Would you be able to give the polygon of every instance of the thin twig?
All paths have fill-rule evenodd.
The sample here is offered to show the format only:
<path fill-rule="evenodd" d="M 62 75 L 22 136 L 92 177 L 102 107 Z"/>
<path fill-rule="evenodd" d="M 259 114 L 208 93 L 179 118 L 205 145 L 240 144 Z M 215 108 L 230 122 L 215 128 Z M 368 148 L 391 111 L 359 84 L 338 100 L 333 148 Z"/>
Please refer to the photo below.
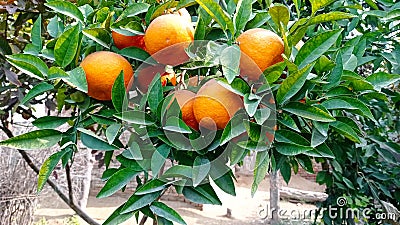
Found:
<path fill-rule="evenodd" d="M 68 191 L 70 204 L 74 204 L 74 199 L 73 192 L 72 181 L 71 176 L 70 167 L 69 163 L 67 163 L 65 168 L 67 180 Z"/>

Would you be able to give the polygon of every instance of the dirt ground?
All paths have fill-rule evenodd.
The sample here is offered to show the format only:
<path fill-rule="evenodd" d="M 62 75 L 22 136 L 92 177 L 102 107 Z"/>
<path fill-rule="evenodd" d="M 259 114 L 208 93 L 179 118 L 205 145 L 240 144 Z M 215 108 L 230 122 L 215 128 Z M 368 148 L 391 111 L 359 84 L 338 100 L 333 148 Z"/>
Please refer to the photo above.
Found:
<path fill-rule="evenodd" d="M 265 224 L 265 219 L 260 217 L 260 211 L 262 216 L 267 217 L 261 212 L 268 212 L 261 209 L 268 209 L 269 193 L 269 179 L 267 178 L 262 182 L 257 193 L 252 199 L 250 191 L 252 181 L 252 177 L 242 176 L 238 178 L 236 190 L 237 196 L 234 197 L 217 190 L 217 193 L 223 203 L 223 206 L 204 205 L 202 211 L 187 203 L 176 201 L 163 201 L 168 205 L 178 211 L 182 216 L 188 225 L 252 225 Z M 66 218 L 73 216 L 74 212 L 55 195 L 48 195 L 44 196 L 40 196 L 39 207 L 35 214 L 35 221 L 45 218 L 50 225 L 65 225 Z M 91 193 L 88 203 L 87 213 L 100 223 L 104 221 L 116 208 L 129 198 L 129 193 L 124 193 L 120 192 L 108 198 L 100 199 L 95 198 L 96 193 Z M 287 184 L 282 182 L 282 186 L 287 186 L 294 188 L 310 191 L 324 191 L 324 187 L 298 176 L 293 176 L 288 186 Z M 314 205 L 281 201 L 279 206 L 283 209 L 294 210 L 315 209 Z M 137 224 L 133 218 L 122 224 L 129 225 Z M 231 218 L 225 217 L 228 207 L 232 214 Z M 81 225 L 88 224 L 79 219 Z M 151 225 L 151 221 L 145 223 Z"/>

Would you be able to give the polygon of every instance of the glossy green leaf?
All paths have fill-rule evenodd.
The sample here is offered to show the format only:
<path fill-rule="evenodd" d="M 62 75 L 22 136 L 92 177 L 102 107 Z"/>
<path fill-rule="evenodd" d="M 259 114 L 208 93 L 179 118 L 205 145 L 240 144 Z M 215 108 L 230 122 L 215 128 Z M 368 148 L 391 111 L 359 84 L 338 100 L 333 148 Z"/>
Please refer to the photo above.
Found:
<path fill-rule="evenodd" d="M 335 121 L 335 122 L 330 123 L 330 126 L 336 131 L 340 134 L 341 134 L 350 140 L 355 142 L 357 143 L 361 143 L 361 141 L 356 132 L 348 125 L 344 123 L 339 121 Z"/>
<path fill-rule="evenodd" d="M 269 9 L 269 13 L 276 26 L 280 27 L 281 25 L 282 22 L 284 26 L 287 26 L 288 23 L 290 18 L 289 11 L 289 10 L 286 6 L 282 4 L 277 3 L 270 7 Z"/>
<path fill-rule="evenodd" d="M 350 19 L 356 17 L 355 15 L 348 13 L 336 11 L 332 11 L 332 12 L 323 13 L 315 16 L 309 19 L 308 25 L 322 23 L 333 21 L 341 20 L 346 19 Z"/>
<path fill-rule="evenodd" d="M 65 117 L 49 116 L 45 116 L 40 118 L 39 118 L 32 122 L 32 124 L 40 129 L 53 129 L 58 127 L 73 119 L 73 117 Z"/>
<path fill-rule="evenodd" d="M 108 142 L 110 144 L 112 144 L 117 136 L 121 127 L 121 125 L 117 123 L 113 123 L 115 124 L 110 125 L 106 130 L 105 134 Z"/>
<path fill-rule="evenodd" d="M 122 213 L 123 209 L 125 205 L 121 205 L 110 215 L 102 225 L 117 225 L 121 224 L 132 217 L 135 214 L 131 213 Z"/>
<path fill-rule="evenodd" d="M 80 21 L 82 24 L 84 21 L 84 17 L 82 13 L 77 6 L 72 3 L 67 1 L 66 1 L 57 0 L 46 3 L 44 5 L 57 12 L 75 19 L 78 21 Z"/>
<path fill-rule="evenodd" d="M 48 129 L 39 130 L 33 131 L 17 136 L 8 139 L 0 142 L 0 146 L 14 148 L 16 149 L 27 150 L 44 149 L 49 148 L 55 145 L 60 141 L 62 137 L 62 133 L 60 131 Z"/>
<path fill-rule="evenodd" d="M 130 181 L 136 176 L 140 173 L 130 168 L 123 168 L 125 169 L 121 169 L 113 174 L 107 181 L 103 188 L 100 190 L 96 197 L 98 198 L 102 198 L 110 196 L 115 193 L 123 187 L 127 185 L 129 181 Z"/>
<path fill-rule="evenodd" d="M 327 31 L 319 34 L 311 38 L 302 46 L 297 55 L 295 59 L 295 64 L 298 65 L 299 69 L 301 69 L 305 67 L 316 60 L 326 52 L 336 41 L 340 35 L 342 31 L 342 29 L 337 30 Z"/>
<path fill-rule="evenodd" d="M 109 47 L 111 43 L 111 37 L 109 33 L 106 29 L 102 28 L 91 28 L 87 29 L 84 29 L 82 32 L 85 36 L 91 39 L 99 44 L 104 47 L 109 49 Z"/>
<path fill-rule="evenodd" d="M 224 31 L 228 29 L 231 33 L 232 34 L 236 33 L 235 32 L 235 28 L 233 22 L 227 14 L 221 7 L 218 3 L 212 0 L 196 0 L 197 3 L 215 20 L 220 26 Z"/>
<path fill-rule="evenodd" d="M 142 186 L 136 190 L 135 195 L 143 195 L 160 191 L 165 189 L 167 185 L 167 183 L 158 179 L 154 179 L 150 181 L 149 181 Z"/>
<path fill-rule="evenodd" d="M 44 93 L 53 89 L 54 87 L 54 86 L 45 82 L 42 82 L 35 86 L 31 89 L 29 91 L 24 97 L 21 101 L 22 106 L 23 105 L 30 101 L 32 99 Z"/>
<path fill-rule="evenodd" d="M 267 80 L 269 84 L 270 85 L 271 85 L 280 78 L 286 66 L 287 65 L 283 62 L 279 62 L 267 68 L 263 73 Z"/>
<path fill-rule="evenodd" d="M 233 196 L 236 196 L 235 185 L 232 178 L 230 170 L 221 176 L 219 171 L 210 171 L 210 175 L 216 185 L 222 190 L 226 193 L 227 193 Z"/>
<path fill-rule="evenodd" d="M 139 125 L 150 125 L 154 124 L 154 120 L 147 114 L 145 112 L 134 110 L 130 111 L 126 111 L 119 113 L 113 116 L 115 117 L 129 123 L 131 123 Z"/>
<path fill-rule="evenodd" d="M 220 63 L 222 67 L 222 71 L 229 84 L 233 83 L 232 82 L 239 73 L 239 65 L 241 53 L 239 46 L 235 45 L 233 45 L 224 49 L 221 53 L 220 59 Z M 246 0 L 245 0 L 243 1 L 248 1 Z"/>
<path fill-rule="evenodd" d="M 237 33 L 238 33 L 244 29 L 247 23 L 250 18 L 252 10 L 252 1 L 250 0 L 239 0 L 237 3 L 235 14 L 234 13 L 233 20 L 235 24 L 236 32 Z"/>
<path fill-rule="evenodd" d="M 277 151 L 283 155 L 293 156 L 307 152 L 312 150 L 314 149 L 310 146 L 307 146 L 295 144 L 289 143 L 276 143 L 275 146 Z"/>
<path fill-rule="evenodd" d="M 258 188 L 258 187 L 262 180 L 263 181 L 268 171 L 270 161 L 268 151 L 264 151 L 260 152 L 257 152 L 256 158 L 255 167 L 253 172 L 254 178 L 251 189 L 251 193 L 252 197 L 253 197 Z"/>
<path fill-rule="evenodd" d="M 287 127 L 295 131 L 300 132 L 300 131 L 296 123 L 292 117 L 286 114 L 282 114 L 282 118 L 277 120 L 279 121 L 278 122 Z"/>
<path fill-rule="evenodd" d="M 102 139 L 91 131 L 82 128 L 78 128 L 78 129 L 81 133 L 80 134 L 80 138 L 82 142 L 82 144 L 91 149 L 98 150 L 103 150 L 107 151 L 114 150 L 118 150 L 119 148 L 113 145 L 111 145 L 107 142 Z"/>
<path fill-rule="evenodd" d="M 186 223 L 183 219 L 176 211 L 169 207 L 165 204 L 161 202 L 153 202 L 150 207 L 150 210 L 155 214 L 168 220 L 179 223 L 180 224 L 186 225 Z"/>
<path fill-rule="evenodd" d="M 157 147 L 155 152 L 153 154 L 151 160 L 151 168 L 153 176 L 156 176 L 161 170 L 161 169 L 164 165 L 171 150 L 171 147 L 165 144 L 162 145 Z"/>
<path fill-rule="evenodd" d="M 239 113 L 235 114 L 224 129 L 221 137 L 220 144 L 221 146 L 227 143 L 227 142 L 245 132 L 246 132 L 246 129 L 244 125 L 244 121 L 247 117 L 247 115 L 243 112 L 244 113 Z"/>
<path fill-rule="evenodd" d="M 366 80 L 370 82 L 377 90 L 379 90 L 384 87 L 386 87 L 400 80 L 400 75 L 396 74 L 391 74 L 383 72 L 377 72 L 379 73 L 375 73 L 367 77 Z"/>
<path fill-rule="evenodd" d="M 127 213 L 135 211 L 149 205 L 154 201 L 160 196 L 161 192 L 153 192 L 148 194 L 142 195 L 132 195 L 125 204 L 122 210 L 122 213 Z"/>
<path fill-rule="evenodd" d="M 150 6 L 149 4 L 145 3 L 134 3 L 131 5 L 123 11 L 118 20 L 120 20 L 127 17 L 133 17 L 139 14 L 147 12 Z"/>
<path fill-rule="evenodd" d="M 169 168 L 169 169 L 165 171 L 162 177 L 166 178 L 171 177 L 183 177 L 192 178 L 192 172 L 193 168 L 189 166 L 181 165 L 176 165 Z"/>
<path fill-rule="evenodd" d="M 70 76 L 68 76 L 62 79 L 71 86 L 82 92 L 87 93 L 88 91 L 88 86 L 85 72 L 82 67 L 76 67 L 76 68 L 72 70 L 67 73 Z"/>
<path fill-rule="evenodd" d="M 275 140 L 279 142 L 289 143 L 301 145 L 308 146 L 310 145 L 310 141 L 309 141 L 305 138 L 299 134 L 290 130 L 280 129 L 275 132 Z"/>
<path fill-rule="evenodd" d="M 211 165 L 210 161 L 206 158 L 198 156 L 194 161 L 193 166 L 192 174 L 193 184 L 195 188 L 197 186 L 207 177 L 211 167 Z"/>
<path fill-rule="evenodd" d="M 48 179 L 55 168 L 61 159 L 70 149 L 68 148 L 61 151 L 57 152 L 53 154 L 48 158 L 44 161 L 40 169 L 38 176 L 37 193 L 41 192 Z"/>
<path fill-rule="evenodd" d="M 297 102 L 290 102 L 282 109 L 288 112 L 292 113 L 298 116 L 312 120 L 323 122 L 332 122 L 336 120 L 334 119 L 330 113 L 317 107 L 304 104 Z"/>
<path fill-rule="evenodd" d="M 112 102 L 117 112 L 122 112 L 128 106 L 123 106 L 126 105 L 128 100 L 127 97 L 125 88 L 124 75 L 123 71 L 122 70 L 116 79 L 115 80 L 112 89 Z"/>
<path fill-rule="evenodd" d="M 313 14 L 321 8 L 322 8 L 332 3 L 333 2 L 335 1 L 333 0 L 310 0 L 312 8 L 312 12 Z"/>
<path fill-rule="evenodd" d="M 13 55 L 7 55 L 8 62 L 23 72 L 33 77 L 38 79 L 43 80 L 43 78 L 47 77 L 48 72 L 48 68 L 46 64 L 39 58 L 33 55 L 27 54 L 15 54 Z"/>
<path fill-rule="evenodd" d="M 161 81 L 161 77 L 159 73 L 157 73 L 150 84 L 149 83 L 147 100 L 151 111 L 155 113 L 157 112 L 157 109 L 160 102 L 162 101 L 163 97 L 163 93 Z"/>
<path fill-rule="evenodd" d="M 41 37 L 42 31 L 42 17 L 40 14 L 39 16 L 35 22 L 32 27 L 31 36 L 31 41 L 32 43 L 36 48 L 38 52 L 42 50 L 42 41 Z"/>
<path fill-rule="evenodd" d="M 79 41 L 80 26 L 74 26 L 66 31 L 58 38 L 54 49 L 54 53 L 55 59 L 58 65 L 62 66 L 60 67 L 65 67 L 71 63 L 74 59 L 78 49 Z"/>
<path fill-rule="evenodd" d="M 367 105 L 364 104 L 364 103 L 357 99 L 352 97 L 341 96 L 339 97 L 327 100 L 321 103 L 325 108 L 330 109 L 337 109 L 352 110 L 356 110 L 361 112 L 362 113 L 358 113 L 372 120 L 375 120 L 370 110 Z"/>
<path fill-rule="evenodd" d="M 182 192 L 185 197 L 186 198 L 194 203 L 205 204 L 222 205 L 222 203 L 219 199 L 213 188 L 210 184 L 203 184 L 196 187 L 186 186 L 184 187 Z"/>
<path fill-rule="evenodd" d="M 300 91 L 306 81 L 307 77 L 311 71 L 313 64 L 310 64 L 305 67 L 289 75 L 282 83 L 279 87 L 276 97 L 277 102 L 281 105 L 285 103 L 299 91 Z"/>
<path fill-rule="evenodd" d="M 311 147 L 315 147 L 314 148 L 325 142 L 327 140 L 328 136 L 326 135 L 321 134 L 318 130 L 319 129 L 314 129 L 312 130 Z"/>
<path fill-rule="evenodd" d="M 168 118 L 164 127 L 162 128 L 165 130 L 180 133 L 192 133 L 192 132 L 189 126 L 181 119 L 175 116 L 172 116 Z"/>
<path fill-rule="evenodd" d="M 271 18 L 268 12 L 260 12 L 256 14 L 254 18 L 249 21 L 246 25 L 245 30 L 255 28 L 257 28 L 263 25 L 264 24 Z"/>

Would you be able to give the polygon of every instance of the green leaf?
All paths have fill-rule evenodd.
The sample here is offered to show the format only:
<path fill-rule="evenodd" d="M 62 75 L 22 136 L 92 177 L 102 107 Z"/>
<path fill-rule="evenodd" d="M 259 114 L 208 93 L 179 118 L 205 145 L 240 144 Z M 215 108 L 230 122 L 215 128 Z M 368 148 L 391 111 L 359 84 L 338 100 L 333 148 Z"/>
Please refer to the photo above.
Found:
<path fill-rule="evenodd" d="M 70 148 L 67 148 L 63 150 L 55 153 L 45 160 L 42 165 L 39 172 L 38 177 L 37 191 L 39 194 L 43 188 L 52 172 L 55 168 L 61 159 L 67 152 L 71 150 Z"/>
<path fill-rule="evenodd" d="M 330 123 L 330 126 L 336 131 L 340 134 L 341 134 L 350 140 L 357 143 L 361 143 L 361 141 L 356 132 L 348 125 L 344 123 L 339 121 L 335 121 L 335 122 Z"/>
<path fill-rule="evenodd" d="M 39 118 L 32 122 L 32 124 L 40 129 L 52 129 L 56 128 L 73 119 L 72 117 L 65 117 L 49 116 L 45 116 L 40 118 Z"/>
<path fill-rule="evenodd" d="M 99 44 L 104 47 L 108 49 L 110 48 L 111 41 L 111 37 L 108 31 L 104 28 L 90 28 L 88 29 L 84 29 L 82 32 L 85 36 L 91 39 Z"/>
<path fill-rule="evenodd" d="M 117 136 L 119 131 L 121 127 L 121 125 L 117 123 L 115 123 L 111 125 L 106 129 L 106 137 L 109 144 L 112 144 Z"/>
<path fill-rule="evenodd" d="M 327 140 L 328 136 L 326 134 L 325 136 L 318 131 L 319 130 L 314 128 L 312 131 L 311 146 L 311 147 L 315 147 L 314 148 L 325 142 Z"/>
<path fill-rule="evenodd" d="M 377 90 L 379 90 L 384 87 L 386 87 L 400 80 L 400 75 L 396 74 L 390 74 L 383 72 L 377 72 L 379 73 L 375 73 L 367 77 L 366 80 L 370 82 Z"/>
<path fill-rule="evenodd" d="M 178 3 L 177 1 L 164 1 L 166 2 L 161 2 L 161 4 L 156 6 L 156 7 L 150 18 L 150 21 L 154 20 L 155 18 L 164 14 L 168 9 L 175 8 Z"/>
<path fill-rule="evenodd" d="M 9 63 L 28 75 L 38 79 L 43 80 L 43 78 L 47 77 L 48 72 L 48 68 L 46 64 L 39 58 L 33 55 L 27 54 L 15 54 L 11 55 L 7 55 L 6 58 L 7 58 Z"/>
<path fill-rule="evenodd" d="M 126 121 L 126 122 L 135 124 L 140 125 L 150 125 L 154 124 L 154 121 L 149 115 L 144 112 L 135 110 L 133 111 L 126 111 L 119 113 L 113 116 L 115 117 L 122 120 L 122 121 Z"/>
<path fill-rule="evenodd" d="M 279 142 L 289 143 L 307 146 L 311 145 L 310 144 L 310 142 L 305 138 L 299 134 L 294 132 L 290 130 L 280 129 L 275 132 L 275 140 Z"/>
<path fill-rule="evenodd" d="M 30 101 L 32 99 L 48 91 L 53 89 L 54 87 L 54 86 L 45 82 L 42 82 L 35 86 L 30 90 L 29 91 L 24 97 L 21 101 L 22 106 L 23 105 Z"/>
<path fill-rule="evenodd" d="M 127 104 L 127 98 L 124 80 L 124 74 L 122 70 L 114 82 L 112 89 L 112 102 L 114 106 L 114 107 L 117 111 L 118 112 L 122 112 L 128 106 L 124 106 L 124 104 Z"/>
<path fill-rule="evenodd" d="M 121 169 L 113 174 L 107 181 L 103 188 L 100 190 L 96 197 L 98 198 L 102 198 L 110 196 L 115 193 L 123 187 L 127 185 L 129 181 L 130 181 L 140 173 L 130 168 L 123 168 L 125 169 Z"/>
<path fill-rule="evenodd" d="M 268 172 L 269 164 L 270 161 L 268 151 L 264 151 L 260 152 L 257 152 L 255 166 L 253 174 L 254 174 L 254 178 L 251 189 L 251 193 L 252 197 L 253 197 L 258 188 L 258 187 L 262 180 L 263 181 L 265 177 L 267 172 Z"/>
<path fill-rule="evenodd" d="M 155 113 L 157 112 L 157 109 L 160 102 L 162 101 L 163 97 L 162 85 L 161 81 L 161 77 L 159 73 L 157 73 L 150 84 L 148 90 L 148 94 L 147 99 L 150 110 Z"/>
<path fill-rule="evenodd" d="M 123 11 L 118 19 L 119 20 L 120 20 L 127 17 L 133 17 L 139 14 L 147 12 L 150 6 L 149 4 L 145 3 L 134 3 L 131 5 Z"/>
<path fill-rule="evenodd" d="M 233 20 L 235 24 L 236 32 L 237 34 L 242 31 L 245 27 L 247 23 L 250 18 L 252 10 L 252 1 L 250 0 L 239 0 L 236 7 L 236 11 L 233 17 Z"/>
<path fill-rule="evenodd" d="M 281 163 L 279 170 L 280 168 L 280 172 L 283 178 L 287 185 L 290 180 L 291 176 L 291 167 L 289 163 L 288 164 L 287 160 L 284 160 L 282 164 Z"/>
<path fill-rule="evenodd" d="M 173 222 L 170 221 L 162 217 L 157 217 L 157 225 L 173 225 Z"/>
<path fill-rule="evenodd" d="M 84 21 L 84 17 L 82 13 L 77 6 L 70 2 L 66 1 L 65 1 L 55 0 L 57 1 L 53 1 L 43 4 L 58 13 L 68 16 L 77 20 L 81 22 L 82 24 Z"/>
<path fill-rule="evenodd" d="M 31 36 L 31 41 L 32 43 L 36 48 L 38 52 L 42 50 L 42 41 L 41 36 L 42 30 L 42 17 L 40 14 L 38 18 L 35 22 L 32 27 Z"/>
<path fill-rule="evenodd" d="M 192 173 L 193 185 L 194 187 L 198 186 L 207 176 L 210 170 L 211 166 L 211 165 L 210 161 L 206 158 L 199 156 L 194 160 Z"/>
<path fill-rule="evenodd" d="M 141 186 L 136 190 L 135 195 L 144 195 L 150 193 L 157 192 L 163 190 L 164 190 L 167 185 L 165 182 L 158 179 L 154 179 L 146 183 Z"/>
<path fill-rule="evenodd" d="M 174 210 L 163 203 L 161 202 L 153 202 L 151 206 L 150 205 L 150 210 L 155 214 L 168 220 L 182 224 L 186 225 L 186 223 L 178 213 Z"/>
<path fill-rule="evenodd" d="M 222 205 L 222 202 L 221 202 L 210 184 L 205 184 L 195 187 L 185 186 L 182 192 L 185 197 L 186 198 L 191 201 L 195 203 L 203 204 Z"/>
<path fill-rule="evenodd" d="M 135 214 L 131 213 L 122 213 L 122 211 L 125 205 L 121 205 L 110 215 L 102 225 L 117 225 L 121 224 L 132 217 Z"/>
<path fill-rule="evenodd" d="M 122 213 L 127 213 L 132 212 L 151 204 L 154 201 L 160 196 L 161 192 L 153 192 L 148 194 L 142 195 L 132 195 L 125 204 L 122 210 Z"/>
<path fill-rule="evenodd" d="M 306 24 L 309 25 L 321 23 L 334 21 L 339 20 L 348 19 L 356 17 L 355 15 L 348 13 L 336 11 L 332 11 L 334 12 L 329 12 L 321 14 L 315 16 L 310 18 L 309 22 Z"/>
<path fill-rule="evenodd" d="M 52 147 L 60 141 L 62 137 L 62 133 L 56 130 L 46 129 L 42 129 L 44 130 L 39 130 L 33 131 L 17 136 L 11 138 L 0 142 L 0 146 L 8 147 L 13 148 L 24 150 L 46 149 Z"/>
<path fill-rule="evenodd" d="M 267 68 L 263 73 L 267 80 L 269 85 L 271 85 L 280 78 L 286 66 L 287 65 L 283 62 L 279 62 Z"/>
<path fill-rule="evenodd" d="M 79 129 L 77 130 L 81 132 L 80 137 L 82 144 L 91 149 L 98 150 L 103 150 L 107 151 L 114 150 L 118 150 L 119 148 L 113 145 L 108 144 L 107 142 L 103 140 L 91 131 L 81 128 L 77 128 Z"/>
<path fill-rule="evenodd" d="M 165 162 L 167 158 L 170 153 L 171 149 L 171 147 L 165 144 L 162 145 L 156 148 L 156 150 L 153 154 L 151 160 L 151 169 L 153 176 L 155 176 L 159 173 Z"/>
<path fill-rule="evenodd" d="M 313 150 L 313 148 L 309 146 L 300 145 L 296 144 L 288 143 L 276 143 L 275 146 L 277 151 L 283 155 L 293 156 L 307 152 Z"/>
<path fill-rule="evenodd" d="M 282 114 L 282 118 L 277 120 L 279 121 L 278 122 L 291 129 L 295 131 L 300 132 L 300 131 L 296 123 L 292 117 L 286 114 Z"/>
<path fill-rule="evenodd" d="M 277 102 L 282 105 L 286 102 L 292 97 L 299 91 L 300 91 L 306 81 L 307 77 L 309 74 L 314 64 L 310 64 L 308 65 L 302 69 L 298 70 L 292 74 L 289 75 L 282 83 L 279 87 L 276 97 Z"/>
<path fill-rule="evenodd" d="M 286 6 L 282 4 L 277 3 L 273 5 L 275 6 L 270 7 L 269 12 L 270 15 L 277 27 L 280 27 L 281 25 L 282 22 L 284 26 L 287 26 L 290 18 L 289 11 L 289 10 Z"/>
<path fill-rule="evenodd" d="M 220 59 L 220 63 L 222 67 L 222 71 L 224 76 L 227 80 L 230 85 L 239 73 L 239 65 L 241 52 L 239 46 L 235 45 L 233 45 L 224 49 L 221 53 Z"/>
<path fill-rule="evenodd" d="M 143 158 L 140 146 L 139 145 L 137 142 L 132 142 L 128 149 L 131 155 L 131 158 L 135 160 L 143 160 Z"/>
<path fill-rule="evenodd" d="M 343 72 L 343 68 L 342 55 L 340 51 L 339 51 L 336 57 L 335 62 L 336 64 L 328 76 L 327 80 L 328 84 L 327 83 L 324 87 L 324 89 L 329 89 L 331 88 L 339 85 Z"/>
<path fill-rule="evenodd" d="M 228 123 L 226 127 L 225 127 L 221 136 L 220 144 L 221 146 L 227 143 L 227 142 L 243 133 L 247 131 L 246 130 L 243 120 L 247 118 L 247 115 L 244 112 L 235 114 Z"/>
<path fill-rule="evenodd" d="M 162 128 L 165 130 L 180 133 L 192 133 L 191 129 L 186 124 L 183 120 L 175 116 L 170 116 L 167 120 L 165 126 Z"/>
<path fill-rule="evenodd" d="M 210 171 L 210 175 L 214 182 L 220 189 L 229 194 L 233 196 L 236 196 L 235 185 L 232 178 L 230 170 L 221 176 L 219 175 L 218 171 Z"/>
<path fill-rule="evenodd" d="M 245 30 L 255 28 L 261 27 L 264 24 L 270 19 L 270 16 L 268 12 L 260 12 L 256 14 L 255 17 L 246 24 Z"/>
<path fill-rule="evenodd" d="M 224 31 L 228 29 L 231 33 L 233 36 L 235 33 L 235 28 L 233 22 L 227 14 L 221 7 L 218 3 L 212 0 L 196 0 L 197 3 L 215 20 L 220 26 Z"/>
<path fill-rule="evenodd" d="M 335 1 L 333 0 L 310 0 L 312 8 L 312 14 L 313 14 L 321 8 L 326 6 L 332 3 L 333 2 Z"/>
<path fill-rule="evenodd" d="M 342 29 L 338 29 L 338 30 L 327 31 L 314 36 L 310 39 L 302 46 L 297 55 L 295 59 L 295 64 L 298 65 L 299 69 L 301 69 L 318 59 L 321 56 L 334 44 L 340 35 L 343 30 Z"/>
<path fill-rule="evenodd" d="M 71 86 L 82 92 L 87 93 L 88 91 L 88 86 L 85 72 L 82 67 L 76 67 L 76 68 L 72 70 L 67 73 L 69 76 L 62 79 Z"/>
<path fill-rule="evenodd" d="M 164 178 L 173 177 L 183 177 L 192 178 L 192 167 L 183 165 L 176 165 L 171 167 L 166 171 L 165 171 L 162 177 Z"/>
<path fill-rule="evenodd" d="M 298 116 L 312 120 L 323 122 L 331 122 L 335 121 L 335 118 L 328 112 L 317 107 L 304 104 L 297 102 L 290 102 L 282 109 L 288 112 L 292 113 Z"/>
<path fill-rule="evenodd" d="M 357 99 L 352 97 L 340 96 L 340 97 L 329 99 L 321 103 L 321 105 L 325 107 L 327 109 L 337 109 L 352 110 L 356 110 L 355 113 L 359 114 L 368 118 L 372 120 L 375 120 L 370 110 L 364 103 Z"/>
<path fill-rule="evenodd" d="M 80 30 L 80 26 L 74 26 L 63 33 L 57 40 L 54 50 L 54 54 L 57 64 L 64 68 L 71 63 L 74 59 L 78 49 L 80 34 L 79 36 Z"/>

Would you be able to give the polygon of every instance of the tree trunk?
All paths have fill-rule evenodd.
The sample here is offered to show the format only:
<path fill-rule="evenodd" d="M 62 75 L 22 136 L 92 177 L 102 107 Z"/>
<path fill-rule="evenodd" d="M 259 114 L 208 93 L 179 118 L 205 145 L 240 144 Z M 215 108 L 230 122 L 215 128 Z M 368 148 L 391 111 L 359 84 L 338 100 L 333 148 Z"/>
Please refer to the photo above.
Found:
<path fill-rule="evenodd" d="M 270 206 L 272 216 L 271 221 L 271 225 L 274 225 L 279 224 L 279 202 L 280 198 L 279 193 L 279 175 L 278 171 L 272 171 L 270 175 L 270 200 L 271 208 Z"/>
<path fill-rule="evenodd" d="M 80 191 L 79 195 L 78 205 L 79 205 L 81 209 L 85 210 L 86 209 L 90 191 L 91 181 L 91 180 L 93 165 L 94 160 L 90 150 L 89 149 L 85 149 L 84 159 L 85 165 L 84 170 L 85 172 L 82 180 L 81 193 Z"/>

